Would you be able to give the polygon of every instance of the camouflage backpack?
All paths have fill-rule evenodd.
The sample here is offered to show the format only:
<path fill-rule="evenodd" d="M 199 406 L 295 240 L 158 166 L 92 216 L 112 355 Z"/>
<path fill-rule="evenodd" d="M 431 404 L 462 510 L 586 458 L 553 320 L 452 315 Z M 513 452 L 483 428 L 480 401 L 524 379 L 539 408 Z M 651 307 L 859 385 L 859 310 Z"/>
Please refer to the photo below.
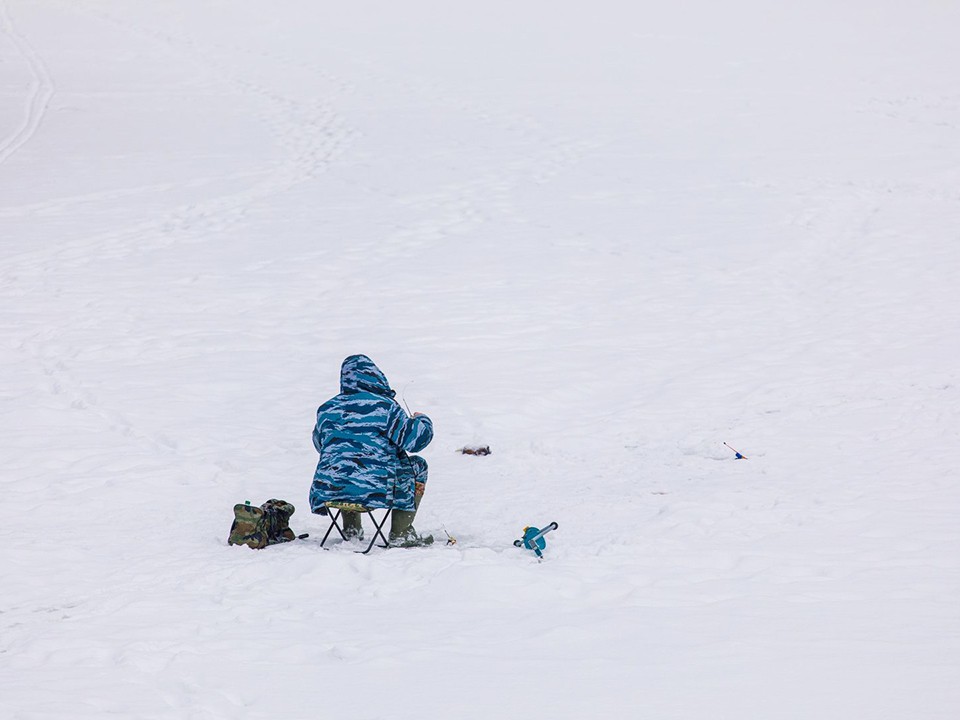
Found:
<path fill-rule="evenodd" d="M 295 510 L 293 505 L 282 500 L 270 499 L 259 507 L 253 506 L 248 501 L 244 504 L 237 504 L 234 508 L 235 518 L 231 527 L 228 544 L 233 545 L 246 545 L 251 548 L 258 549 L 274 544 L 291 541 L 298 538 L 289 527 L 289 519 Z"/>

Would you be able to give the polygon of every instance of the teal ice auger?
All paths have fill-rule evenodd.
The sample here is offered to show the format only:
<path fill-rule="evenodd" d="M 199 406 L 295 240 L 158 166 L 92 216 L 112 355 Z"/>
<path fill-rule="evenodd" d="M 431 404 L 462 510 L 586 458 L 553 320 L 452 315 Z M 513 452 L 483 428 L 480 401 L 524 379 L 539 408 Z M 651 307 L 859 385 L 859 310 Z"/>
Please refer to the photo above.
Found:
<path fill-rule="evenodd" d="M 514 546 L 530 549 L 534 551 L 538 558 L 542 558 L 546 543 L 544 537 L 547 533 L 558 528 L 557 522 L 552 522 L 542 529 L 531 526 L 524 528 L 524 533 L 523 538 L 514 542 Z"/>

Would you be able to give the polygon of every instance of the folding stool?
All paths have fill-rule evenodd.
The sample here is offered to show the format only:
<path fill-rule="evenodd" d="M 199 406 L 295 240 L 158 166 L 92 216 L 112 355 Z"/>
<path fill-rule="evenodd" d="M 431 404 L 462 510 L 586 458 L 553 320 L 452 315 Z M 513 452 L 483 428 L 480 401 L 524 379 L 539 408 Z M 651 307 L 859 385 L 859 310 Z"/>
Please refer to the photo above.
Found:
<path fill-rule="evenodd" d="M 336 528 L 342 539 L 347 540 L 343 529 L 338 522 L 343 512 L 369 513 L 375 527 L 375 531 L 366 549 L 358 552 L 365 554 L 369 553 L 379 537 L 382 541 L 381 547 L 389 548 L 389 542 L 382 532 L 383 527 L 390 516 L 391 508 L 370 508 L 354 503 L 333 501 L 325 504 L 332 522 L 320 544 L 322 548 L 333 529 Z M 374 513 L 378 510 L 383 510 L 383 515 L 378 522 Z"/>

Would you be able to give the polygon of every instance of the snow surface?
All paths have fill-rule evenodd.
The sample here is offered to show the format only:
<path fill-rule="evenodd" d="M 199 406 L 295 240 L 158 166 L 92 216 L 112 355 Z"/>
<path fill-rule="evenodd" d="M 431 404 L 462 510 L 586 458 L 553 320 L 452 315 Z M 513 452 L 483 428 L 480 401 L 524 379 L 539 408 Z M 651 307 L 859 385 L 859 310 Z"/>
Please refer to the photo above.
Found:
<path fill-rule="evenodd" d="M 960 451 L 960 290 L 960 3 L 945 0 L 772 3 L 482 2 L 448 3 L 0 0 L 0 623 L 0 718 L 413 718 L 954 719 L 960 716 Z M 426 453 L 432 476 L 417 527 L 458 536 L 457 546 L 356 555 L 354 545 L 318 546 L 325 521 L 306 512 L 315 455 L 309 439 L 316 406 L 336 392 L 340 360 L 355 351 L 370 354 L 413 407 L 433 416 L 439 433 Z M 294 501 L 293 528 L 310 539 L 257 552 L 225 544 L 235 502 Z M 524 526 L 556 520 L 544 563 L 511 545 Z M 490 444 L 489 458 L 456 454 L 469 443 Z M 750 458 L 735 461 L 724 440 Z"/>

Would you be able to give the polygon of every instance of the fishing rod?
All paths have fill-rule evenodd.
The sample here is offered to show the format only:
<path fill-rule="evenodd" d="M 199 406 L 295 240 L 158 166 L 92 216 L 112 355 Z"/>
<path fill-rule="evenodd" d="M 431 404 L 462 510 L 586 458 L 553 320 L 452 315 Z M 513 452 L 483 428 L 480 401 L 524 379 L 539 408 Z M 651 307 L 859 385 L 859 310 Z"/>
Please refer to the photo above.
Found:
<path fill-rule="evenodd" d="M 735 459 L 748 459 L 747 457 L 732 447 L 728 443 L 724 442 L 722 443 L 735 453 Z"/>

